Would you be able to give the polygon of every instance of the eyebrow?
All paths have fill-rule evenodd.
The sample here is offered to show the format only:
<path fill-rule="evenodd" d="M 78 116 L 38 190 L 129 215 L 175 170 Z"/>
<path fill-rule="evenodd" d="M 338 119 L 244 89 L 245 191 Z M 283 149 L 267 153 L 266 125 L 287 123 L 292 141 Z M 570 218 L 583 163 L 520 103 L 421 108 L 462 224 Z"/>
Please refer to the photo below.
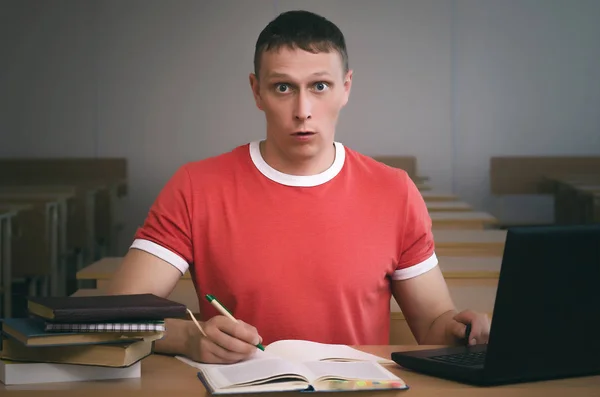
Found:
<path fill-rule="evenodd" d="M 277 78 L 289 79 L 292 77 L 284 73 L 274 72 L 272 72 L 266 77 L 270 79 Z M 326 71 L 319 71 L 321 72 L 316 72 L 310 75 L 312 76 L 319 77 L 326 76 L 330 76 L 330 73 Z"/>

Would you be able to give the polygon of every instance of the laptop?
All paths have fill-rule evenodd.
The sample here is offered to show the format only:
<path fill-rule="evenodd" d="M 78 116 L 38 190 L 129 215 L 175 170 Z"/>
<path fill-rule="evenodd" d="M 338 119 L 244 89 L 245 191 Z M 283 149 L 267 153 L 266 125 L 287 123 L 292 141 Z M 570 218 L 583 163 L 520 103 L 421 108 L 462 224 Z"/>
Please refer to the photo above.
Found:
<path fill-rule="evenodd" d="M 595 225 L 535 226 L 509 228 L 507 233 L 491 324 L 490 336 L 487 345 L 449 347 L 408 352 L 392 352 L 391 359 L 404 368 L 429 375 L 474 385 L 487 386 L 600 374 L 600 224 Z"/>

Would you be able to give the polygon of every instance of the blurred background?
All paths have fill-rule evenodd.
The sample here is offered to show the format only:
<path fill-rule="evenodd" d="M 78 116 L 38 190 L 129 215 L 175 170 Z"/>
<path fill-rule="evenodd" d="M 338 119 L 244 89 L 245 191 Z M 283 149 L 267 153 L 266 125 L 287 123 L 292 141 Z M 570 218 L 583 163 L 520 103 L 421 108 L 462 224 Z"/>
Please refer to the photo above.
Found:
<path fill-rule="evenodd" d="M 320 13 L 338 25 L 345 35 L 354 79 L 350 101 L 341 116 L 336 139 L 355 150 L 394 163 L 394 157 L 409 159 L 415 179 L 424 192 L 445 194 L 474 212 L 492 217 L 498 228 L 519 224 L 554 223 L 557 215 L 555 195 L 535 187 L 546 170 L 554 175 L 558 166 L 577 176 L 600 173 L 600 2 L 593 0 L 406 0 L 391 1 L 311 0 L 198 1 L 120 0 L 0 0 L 0 182 L 13 208 L 20 203 L 31 204 L 31 185 L 71 186 L 72 196 L 80 198 L 62 216 L 57 208 L 57 222 L 21 218 L 12 235 L 24 239 L 27 223 L 41 222 L 44 240 L 45 260 L 49 263 L 63 263 L 65 276 L 56 278 L 55 293 L 72 293 L 78 286 L 60 281 L 101 258 L 123 256 L 162 186 L 181 164 L 219 154 L 264 136 L 264 117 L 254 104 L 248 80 L 256 38 L 267 23 L 284 10 L 304 9 Z M 31 255 L 32 243 L 10 243 L 13 251 L 3 257 L 12 257 L 13 279 L 24 261 L 15 266 L 16 255 Z M 33 270 L 19 274 L 28 280 L 29 291 L 52 291 L 52 281 L 34 281 Z M 69 223 L 69 232 L 60 228 L 60 222 Z M 596 180 L 585 175 L 587 186 Z"/>

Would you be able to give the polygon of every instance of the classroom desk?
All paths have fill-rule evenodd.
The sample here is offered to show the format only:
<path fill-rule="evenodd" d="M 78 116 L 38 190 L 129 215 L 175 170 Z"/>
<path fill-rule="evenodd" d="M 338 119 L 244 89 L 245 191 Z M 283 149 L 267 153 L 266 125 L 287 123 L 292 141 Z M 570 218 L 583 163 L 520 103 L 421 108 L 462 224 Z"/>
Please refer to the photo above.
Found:
<path fill-rule="evenodd" d="M 426 201 L 426 206 L 429 212 L 461 212 L 474 211 L 471 205 L 465 202 L 459 201 Z"/>
<path fill-rule="evenodd" d="M 575 175 L 546 176 L 545 180 L 551 187 L 554 196 L 555 204 L 555 222 L 558 224 L 570 224 L 593 223 L 594 219 L 593 213 L 594 209 L 594 195 L 600 192 L 600 173 L 595 174 Z"/>
<path fill-rule="evenodd" d="M 66 291 L 65 285 L 68 254 L 67 241 L 67 223 L 69 207 L 69 200 L 73 199 L 75 195 L 74 190 L 69 188 L 63 189 L 59 191 L 36 191 L 32 189 L 31 191 L 11 191 L 12 188 L 2 187 L 0 190 L 0 202 L 17 204 L 44 203 L 46 207 L 48 234 L 50 244 L 51 260 L 50 293 L 54 295 L 64 295 Z"/>
<path fill-rule="evenodd" d="M 415 184 L 419 191 L 424 192 L 424 191 L 428 191 L 432 190 L 431 186 L 423 182 L 418 182 L 416 183 Z"/>
<path fill-rule="evenodd" d="M 432 221 L 432 227 L 436 229 L 466 229 L 483 230 L 498 223 L 497 219 L 489 213 L 476 211 L 465 211 L 461 212 L 451 211 L 439 211 L 437 212 L 430 212 L 429 214 Z"/>
<path fill-rule="evenodd" d="M 502 260 L 502 256 L 489 256 L 483 257 L 467 256 L 463 257 L 455 256 L 438 256 L 439 266 L 446 280 L 451 279 L 498 279 Z"/>
<path fill-rule="evenodd" d="M 16 215 L 16 211 L 8 208 L 4 209 L 0 208 L 0 289 L 2 293 L 2 317 L 11 317 L 11 311 L 12 305 L 11 301 L 12 291 L 12 278 L 11 273 L 12 265 L 11 261 L 12 255 L 11 253 L 12 229 L 11 219 Z"/>
<path fill-rule="evenodd" d="M 173 396 L 178 397 L 189 396 L 197 397 L 210 396 L 197 377 L 197 370 L 173 357 L 165 355 L 154 354 L 142 360 L 142 378 L 134 379 L 111 380 L 7 386 L 0 384 L 0 393 L 4 396 L 16 395 L 22 397 L 69 397 L 73 396 L 102 397 L 109 395 L 113 397 L 146 397 Z M 367 394 L 373 396 L 422 397 L 426 396 L 463 397 L 515 397 L 519 396 L 536 397 L 564 397 L 570 395 L 580 397 L 597 396 L 600 389 L 600 376 L 592 376 L 546 381 L 542 381 L 491 387 L 477 387 L 421 374 L 404 369 L 396 364 L 384 364 L 385 367 L 404 380 L 411 389 L 402 391 L 378 391 Z M 359 349 L 389 359 L 392 352 L 414 350 L 440 346 L 427 346 L 383 345 L 381 346 L 354 346 Z M 268 393 L 271 397 L 288 396 L 300 396 L 299 391 L 285 393 Z M 366 394 L 358 392 L 337 392 L 338 396 L 365 396 Z"/>
<path fill-rule="evenodd" d="M 435 249 L 438 256 L 474 256 L 478 257 L 493 256 L 502 256 L 503 254 L 507 231 L 498 229 L 478 230 L 461 230 L 437 229 L 433 231 L 435 245 Z"/>
<path fill-rule="evenodd" d="M 69 250 L 80 252 L 77 262 L 77 269 L 81 268 L 84 263 L 90 263 L 95 259 L 93 254 L 96 250 L 97 218 L 109 218 L 107 213 L 98 213 L 98 203 L 104 196 L 108 196 L 109 192 L 108 187 L 101 183 L 92 181 L 78 184 L 52 185 L 28 185 L 0 186 L 0 197 L 10 195 L 14 197 L 30 197 L 37 195 L 42 197 L 63 196 L 61 204 L 60 228 L 63 253 Z"/>
<path fill-rule="evenodd" d="M 459 200 L 457 196 L 451 193 L 438 192 L 432 191 L 421 191 L 421 194 L 425 202 L 437 202 L 450 201 L 454 201 Z"/>
<path fill-rule="evenodd" d="M 13 233 L 12 222 L 13 218 L 17 216 L 20 211 L 28 210 L 32 207 L 24 205 L 16 206 L 0 204 L 0 289 L 2 292 L 2 309 L 1 316 L 4 318 L 10 318 L 12 315 L 12 265 L 12 237 Z"/>

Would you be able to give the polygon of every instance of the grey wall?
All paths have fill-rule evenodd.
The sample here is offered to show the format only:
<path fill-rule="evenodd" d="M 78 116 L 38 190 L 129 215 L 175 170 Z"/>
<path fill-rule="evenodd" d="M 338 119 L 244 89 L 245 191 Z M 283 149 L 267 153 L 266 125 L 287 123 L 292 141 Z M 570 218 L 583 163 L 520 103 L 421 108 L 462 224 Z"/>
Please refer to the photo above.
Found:
<path fill-rule="evenodd" d="M 600 154 L 600 2 L 593 0 L 444 0 L 362 1 L 225 0 L 201 1 L 116 0 L 0 1 L 0 156 L 124 156 L 129 159 L 131 188 L 124 212 L 128 224 L 121 243 L 124 249 L 163 184 L 181 163 L 217 154 L 264 135 L 264 118 L 254 105 L 248 82 L 255 40 L 261 29 L 280 12 L 299 7 L 318 12 L 333 20 L 346 35 L 354 80 L 353 93 L 339 123 L 337 139 L 366 154 L 415 154 L 422 174 L 428 175 L 437 190 L 453 191 L 468 201 L 507 220 L 545 220 L 552 216 L 552 203 L 542 198 L 497 199 L 489 196 L 489 157 L 493 155 L 532 154 Z"/>

